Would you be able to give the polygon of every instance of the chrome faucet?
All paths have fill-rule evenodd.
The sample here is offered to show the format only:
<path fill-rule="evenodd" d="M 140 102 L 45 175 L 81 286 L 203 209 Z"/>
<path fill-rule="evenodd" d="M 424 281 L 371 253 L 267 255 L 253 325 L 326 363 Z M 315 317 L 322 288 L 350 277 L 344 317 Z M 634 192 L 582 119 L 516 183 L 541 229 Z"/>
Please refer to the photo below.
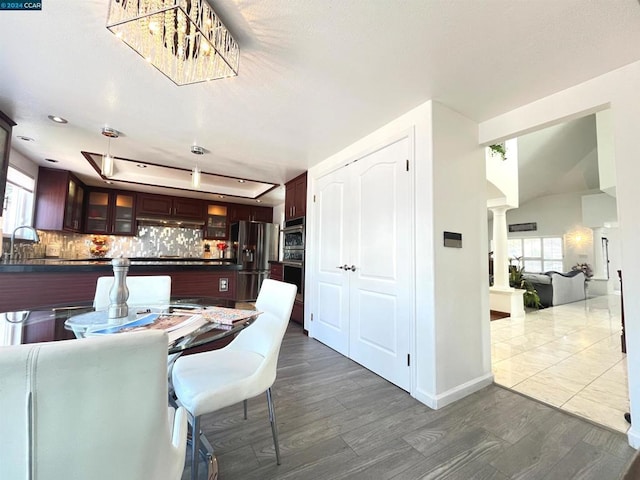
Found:
<path fill-rule="evenodd" d="M 23 229 L 27 229 L 33 232 L 33 239 L 34 243 L 39 243 L 40 241 L 39 235 L 34 227 L 27 225 L 23 225 L 15 228 L 12 233 L 10 239 L 9 260 L 13 260 L 14 252 L 14 247 L 15 235 L 18 230 Z"/>

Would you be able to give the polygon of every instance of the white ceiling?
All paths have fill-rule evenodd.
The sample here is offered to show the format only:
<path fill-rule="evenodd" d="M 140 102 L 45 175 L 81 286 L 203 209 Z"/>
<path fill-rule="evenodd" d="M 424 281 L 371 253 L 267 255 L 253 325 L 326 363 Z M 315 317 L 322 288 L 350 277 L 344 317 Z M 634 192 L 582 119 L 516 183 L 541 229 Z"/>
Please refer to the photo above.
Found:
<path fill-rule="evenodd" d="M 107 0 L 43 0 L 42 12 L 0 12 L 0 109 L 17 122 L 12 146 L 36 163 L 51 166 L 44 158 L 60 160 L 56 167 L 75 171 L 88 183 L 97 184 L 102 180 L 80 152 L 106 152 L 108 140 L 99 133 L 105 125 L 123 132 L 121 137 L 111 141 L 111 154 L 132 160 L 189 169 L 197 162 L 204 172 L 280 184 L 428 99 L 436 99 L 478 122 L 640 59 L 640 6 L 636 0 L 223 0 L 210 1 L 240 45 L 240 76 L 196 85 L 177 87 L 106 30 Z M 262 197 L 267 205 L 283 201 L 283 188 L 277 188 Z M 46 118 L 52 113 L 69 119 L 67 125 L 56 125 Z M 206 148 L 207 154 L 197 157 L 189 152 L 194 143 Z M 19 134 L 36 140 L 28 143 L 16 139 Z"/>
<path fill-rule="evenodd" d="M 522 206 L 533 199 L 544 196 L 574 192 L 583 192 L 600 189 L 599 178 L 595 113 L 581 118 L 547 128 L 518 138 L 518 169 L 519 203 Z"/>

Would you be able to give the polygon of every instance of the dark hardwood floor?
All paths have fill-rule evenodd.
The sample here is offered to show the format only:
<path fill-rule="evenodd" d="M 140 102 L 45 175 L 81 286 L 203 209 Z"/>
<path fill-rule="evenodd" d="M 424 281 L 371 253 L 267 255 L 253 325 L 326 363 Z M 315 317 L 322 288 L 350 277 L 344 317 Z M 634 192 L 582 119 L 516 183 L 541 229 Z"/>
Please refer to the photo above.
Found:
<path fill-rule="evenodd" d="M 635 452 L 627 443 L 626 436 L 600 427 L 500 387 L 493 385 L 440 410 L 432 410 L 414 399 L 407 393 L 318 342 L 305 336 L 299 326 L 292 324 L 285 337 L 281 352 L 274 394 L 280 437 L 282 465 L 276 464 L 264 395 L 249 401 L 249 420 L 243 420 L 242 404 L 202 417 L 203 430 L 214 446 L 220 467 L 219 480 L 318 479 L 389 479 L 402 480 L 425 479 L 576 479 L 613 480 L 619 478 Z M 183 479 L 190 478 L 187 466 Z"/>

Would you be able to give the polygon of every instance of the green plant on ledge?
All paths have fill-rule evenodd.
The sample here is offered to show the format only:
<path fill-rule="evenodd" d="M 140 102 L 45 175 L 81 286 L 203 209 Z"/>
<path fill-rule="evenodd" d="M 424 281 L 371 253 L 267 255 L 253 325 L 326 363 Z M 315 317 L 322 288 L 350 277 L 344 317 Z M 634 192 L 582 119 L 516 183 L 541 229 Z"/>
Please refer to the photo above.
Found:
<path fill-rule="evenodd" d="M 504 143 L 500 143 L 502 144 L 493 144 L 488 147 L 493 155 L 497 155 L 501 156 L 502 160 L 506 160 L 506 148 Z"/>
<path fill-rule="evenodd" d="M 524 306 L 527 307 L 539 309 L 541 306 L 540 298 L 537 292 L 531 283 L 524 278 L 524 266 L 518 266 L 511 263 L 512 259 L 510 259 L 509 272 L 509 283 L 512 288 L 525 290 L 523 297 Z M 520 263 L 520 258 L 516 258 Z"/>

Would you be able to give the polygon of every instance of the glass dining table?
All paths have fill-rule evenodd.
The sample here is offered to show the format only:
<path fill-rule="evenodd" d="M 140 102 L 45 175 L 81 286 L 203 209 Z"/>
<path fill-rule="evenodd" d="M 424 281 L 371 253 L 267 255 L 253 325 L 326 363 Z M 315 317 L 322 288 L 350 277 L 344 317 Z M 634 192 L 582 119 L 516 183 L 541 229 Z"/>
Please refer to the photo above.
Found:
<path fill-rule="evenodd" d="M 232 300 L 207 297 L 172 297 L 168 304 L 158 305 L 129 305 L 129 315 L 127 319 L 109 320 L 106 311 L 95 311 L 92 305 L 93 301 L 78 302 L 72 305 L 52 305 L 26 310 L 0 313 L 0 347 L 4 346 L 73 339 L 88 336 L 126 331 L 125 326 L 131 329 L 154 328 L 165 329 L 169 335 L 168 355 L 176 356 L 186 351 L 197 351 L 215 348 L 215 344 L 231 338 L 252 323 L 260 312 L 246 309 L 247 304 L 243 304 L 244 309 L 236 309 L 236 302 Z M 164 326 L 160 322 L 172 317 L 177 320 Z"/>

